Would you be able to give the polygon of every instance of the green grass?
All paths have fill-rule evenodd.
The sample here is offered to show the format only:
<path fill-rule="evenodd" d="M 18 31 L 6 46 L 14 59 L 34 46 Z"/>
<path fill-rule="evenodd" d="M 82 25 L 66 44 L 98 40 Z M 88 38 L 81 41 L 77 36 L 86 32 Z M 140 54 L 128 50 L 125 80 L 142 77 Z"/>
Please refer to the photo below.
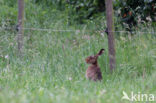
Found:
<path fill-rule="evenodd" d="M 23 50 L 24 55 L 22 59 L 17 58 L 15 35 L 7 32 L 2 32 L 4 36 L 1 37 L 5 38 L 1 40 L 1 46 L 0 79 L 0 102 L 3 103 L 15 102 L 16 103 L 26 102 L 35 103 L 33 102 L 41 103 L 46 102 L 63 103 L 67 103 L 71 102 L 78 103 L 82 102 L 87 103 L 100 103 L 105 102 L 109 103 L 128 102 L 128 101 L 121 100 L 123 90 L 130 94 L 131 91 L 145 93 L 151 93 L 156 94 L 156 84 L 155 77 L 156 79 L 155 65 L 155 37 L 151 35 L 137 35 L 131 38 L 120 36 L 123 39 L 116 39 L 116 53 L 117 67 L 113 74 L 110 74 L 108 66 L 108 53 L 107 40 L 106 36 L 102 37 L 101 35 L 97 34 L 96 35 L 68 33 L 40 32 L 29 32 L 32 36 L 32 40 L 26 40 L 28 39 L 25 35 L 25 47 Z M 88 65 L 84 62 L 85 57 L 95 54 L 100 48 L 105 48 L 106 52 L 99 58 L 99 64 L 101 68 L 103 74 L 103 78 L 102 82 L 95 83 L 85 79 L 85 72 Z M 9 56 L 8 58 L 4 58 L 5 54 Z"/>
<path fill-rule="evenodd" d="M 155 34 L 147 34 L 149 33 L 141 34 L 138 32 L 132 36 L 125 34 L 121 33 L 119 34 L 115 33 L 116 57 L 116 70 L 111 74 L 109 70 L 108 46 L 107 35 L 103 36 L 96 32 L 88 32 L 86 29 L 96 30 L 96 22 L 94 22 L 84 26 L 75 25 L 69 26 L 66 20 L 66 15 L 55 10 L 47 11 L 42 10 L 39 5 L 37 11 L 34 6 L 31 5 L 26 7 L 27 14 L 25 20 L 25 26 L 28 27 L 44 28 L 61 29 L 84 29 L 80 32 L 54 32 L 36 31 L 26 30 L 25 33 L 24 40 L 23 57 L 21 58 L 18 57 L 16 38 L 16 32 L 12 31 L 0 30 L 0 103 L 129 103 L 129 101 L 121 99 L 123 95 L 122 92 L 124 91 L 130 95 L 131 91 L 137 94 L 138 92 L 145 93 L 154 94 L 156 99 L 156 38 Z M 97 53 L 101 48 L 105 48 L 106 50 L 104 54 L 100 57 L 98 61 L 103 75 L 103 81 L 94 83 L 96 82 L 89 81 L 85 79 L 85 72 L 88 66 L 84 61 L 86 57 Z M 32 16 L 34 9 L 37 16 Z M 52 12 L 58 13 L 55 16 Z M 155 30 L 151 26 L 151 30 Z M 8 13 L 5 13 L 6 18 Z M 44 16 L 44 13 L 49 14 Z M 146 29 L 150 31 L 149 27 Z"/>

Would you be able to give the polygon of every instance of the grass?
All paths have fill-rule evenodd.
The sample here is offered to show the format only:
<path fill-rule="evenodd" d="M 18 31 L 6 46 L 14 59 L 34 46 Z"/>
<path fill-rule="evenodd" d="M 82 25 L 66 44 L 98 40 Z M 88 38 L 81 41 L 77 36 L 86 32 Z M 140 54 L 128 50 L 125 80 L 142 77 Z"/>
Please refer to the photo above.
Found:
<path fill-rule="evenodd" d="M 142 35 L 129 38 L 120 36 L 123 40 L 116 39 L 116 53 L 117 67 L 113 74 L 109 74 L 108 61 L 108 50 L 99 58 L 99 64 L 101 68 L 103 74 L 103 78 L 102 82 L 95 83 L 85 79 L 85 72 L 88 65 L 84 62 L 85 57 L 95 54 L 99 49 L 104 47 L 107 50 L 107 40 L 106 36 L 102 38 L 100 34 L 93 35 L 69 33 L 55 33 L 51 32 L 42 34 L 42 32 L 33 32 L 31 33 L 33 40 L 24 40 L 26 41 L 22 59 L 17 58 L 15 35 L 16 34 L 10 34 L 7 32 L 3 32 L 5 39 L 1 40 L 3 47 L 1 50 L 1 55 L 4 58 L 1 58 L 0 71 L 0 102 L 3 103 L 16 102 L 14 103 L 28 102 L 33 103 L 52 102 L 57 103 L 61 102 L 65 103 L 72 102 L 78 103 L 80 102 L 89 103 L 87 102 L 97 103 L 108 102 L 106 103 L 114 102 L 122 102 L 124 103 L 129 101 L 121 100 L 123 90 L 130 94 L 131 91 L 145 93 L 151 93 L 155 94 L 156 88 L 156 82 L 154 78 L 156 78 L 155 65 L 155 38 L 150 35 Z M 5 58 L 6 54 L 9 58 Z"/>
<path fill-rule="evenodd" d="M 146 34 L 141 34 L 138 32 L 132 36 L 121 33 L 116 35 L 115 39 L 116 49 L 116 59 L 117 63 L 116 70 L 111 74 L 109 70 L 108 51 L 108 43 L 106 34 L 103 36 L 99 33 L 88 32 L 86 29 L 89 28 L 94 30 L 96 28 L 94 23 L 91 25 L 83 26 L 73 25 L 67 27 L 66 23 L 66 15 L 64 19 L 60 18 L 65 14 L 60 14 L 56 11 L 54 10 L 50 12 L 57 12 L 60 19 L 57 19 L 54 15 L 50 14 L 53 19 L 47 18 L 40 15 L 35 17 L 36 16 L 29 17 L 29 15 L 26 15 L 25 27 L 45 27 L 55 29 L 71 29 L 73 30 L 79 28 L 84 30 L 80 32 L 46 32 L 26 30 L 25 33 L 24 39 L 23 58 L 18 58 L 17 54 L 16 31 L 11 31 L 1 30 L 0 33 L 0 103 L 105 103 L 129 103 L 129 101 L 121 99 L 123 95 L 122 92 L 125 91 L 129 96 L 132 91 L 137 94 L 138 92 L 142 93 L 153 94 L 156 96 L 156 54 L 156 40 L 155 35 L 144 33 Z M 106 50 L 104 54 L 99 58 L 99 63 L 103 76 L 103 80 L 100 82 L 92 82 L 85 79 L 85 72 L 88 66 L 84 60 L 86 57 L 94 54 L 102 48 L 105 48 Z M 42 10 L 39 8 L 36 14 Z M 51 24 L 52 21 L 54 21 L 55 25 Z M 26 11 L 30 10 L 27 6 Z M 42 21 L 49 21 L 50 22 L 44 22 Z M 30 14 L 34 11 L 32 10 Z M 40 20 L 42 22 L 37 22 Z"/>

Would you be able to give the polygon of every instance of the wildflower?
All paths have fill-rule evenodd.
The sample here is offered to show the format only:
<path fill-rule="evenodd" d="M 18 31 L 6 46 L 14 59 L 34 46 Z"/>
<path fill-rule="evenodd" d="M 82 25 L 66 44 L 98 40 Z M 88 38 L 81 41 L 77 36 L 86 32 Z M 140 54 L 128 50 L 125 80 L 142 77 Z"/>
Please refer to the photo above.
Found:
<path fill-rule="evenodd" d="M 5 55 L 5 59 L 8 59 L 10 57 L 7 55 Z"/>
<path fill-rule="evenodd" d="M 73 79 L 70 77 L 67 79 L 71 81 Z"/>

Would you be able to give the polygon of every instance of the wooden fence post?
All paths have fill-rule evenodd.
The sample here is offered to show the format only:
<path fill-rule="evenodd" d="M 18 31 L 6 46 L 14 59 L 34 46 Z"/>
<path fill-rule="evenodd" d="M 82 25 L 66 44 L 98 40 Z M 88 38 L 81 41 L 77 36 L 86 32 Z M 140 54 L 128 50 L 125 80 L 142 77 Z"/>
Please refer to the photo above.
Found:
<path fill-rule="evenodd" d="M 108 38 L 108 42 L 109 54 L 109 65 L 111 72 L 115 69 L 116 64 L 115 55 L 115 42 L 113 33 L 115 32 L 113 32 L 114 30 L 113 15 L 113 7 L 112 0 L 105 0 L 106 9 L 106 13 L 107 25 Z"/>
<path fill-rule="evenodd" d="M 24 32 L 23 28 L 24 20 L 23 21 L 24 15 L 24 0 L 18 0 L 18 23 L 17 27 L 18 31 L 17 38 L 18 47 L 18 51 L 19 55 L 22 55 L 23 41 L 23 36 Z"/>

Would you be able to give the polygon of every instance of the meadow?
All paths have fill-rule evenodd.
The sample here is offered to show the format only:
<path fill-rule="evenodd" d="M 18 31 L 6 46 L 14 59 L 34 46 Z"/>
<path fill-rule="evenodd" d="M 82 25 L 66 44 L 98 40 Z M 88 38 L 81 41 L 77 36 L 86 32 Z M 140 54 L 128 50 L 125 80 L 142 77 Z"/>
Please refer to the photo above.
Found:
<path fill-rule="evenodd" d="M 96 32 L 99 26 L 101 29 L 106 28 L 106 22 L 104 17 L 93 21 L 89 21 L 83 25 L 78 25 L 73 23 L 69 26 L 68 16 L 63 12 L 55 10 L 48 10 L 39 5 L 29 4 L 30 5 L 25 7 L 25 27 L 38 28 L 49 28 L 53 30 L 74 30 L 72 31 L 64 32 L 31 30 L 25 30 L 23 54 L 22 58 L 18 57 L 16 37 L 17 31 L 4 28 L 12 23 L 16 22 L 16 9 L 17 5 L 10 7 L 6 5 L 2 5 L 0 8 L 1 14 L 2 12 L 1 19 L 0 40 L 0 103 L 129 103 L 130 101 L 126 100 L 122 100 L 123 92 L 124 91 L 130 96 L 132 91 L 137 94 L 154 94 L 156 99 L 156 34 L 147 33 L 156 30 L 156 29 L 150 25 L 140 25 L 133 35 L 127 32 L 115 33 L 116 59 L 116 68 L 113 73 L 110 73 L 109 67 L 108 46 L 107 35 L 104 33 Z M 101 48 L 105 48 L 106 50 L 103 55 L 99 58 L 98 62 L 102 72 L 103 78 L 102 82 L 93 82 L 85 79 L 85 73 L 88 66 L 85 62 L 86 57 L 97 53 Z M 123 28 L 118 24 L 117 26 L 122 30 Z M 138 32 L 142 31 L 146 33 Z"/>

